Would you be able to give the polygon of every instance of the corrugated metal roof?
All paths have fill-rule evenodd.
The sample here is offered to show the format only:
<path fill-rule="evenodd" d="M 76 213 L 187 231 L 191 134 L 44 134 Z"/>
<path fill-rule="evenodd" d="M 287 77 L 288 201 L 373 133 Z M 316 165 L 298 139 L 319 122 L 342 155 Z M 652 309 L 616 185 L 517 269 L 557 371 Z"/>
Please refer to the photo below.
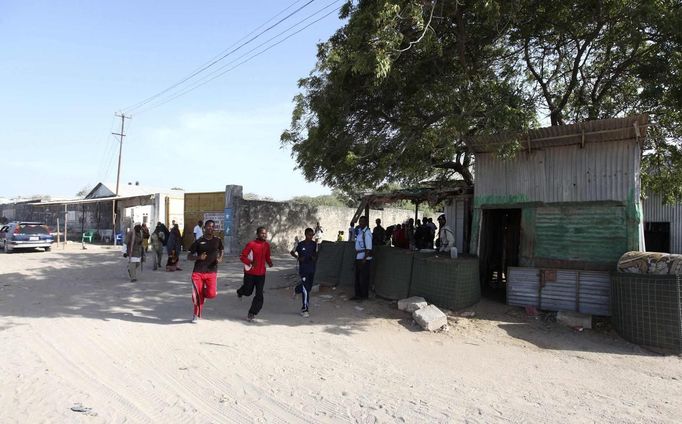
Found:
<path fill-rule="evenodd" d="M 639 115 L 630 117 L 581 122 L 576 124 L 556 126 L 530 130 L 523 133 L 507 133 L 488 136 L 478 136 L 465 142 L 474 153 L 496 152 L 502 147 L 512 142 L 519 142 L 523 149 L 527 151 L 541 148 L 572 145 L 582 145 L 612 141 L 629 140 L 640 140 L 645 137 L 648 120 L 648 115 Z"/>
<path fill-rule="evenodd" d="M 184 190 L 176 190 L 165 188 L 142 186 L 129 183 L 125 184 L 120 184 L 118 197 L 124 198 L 135 197 L 159 193 L 170 193 L 176 191 L 180 193 L 184 193 Z M 88 199 L 114 197 L 116 184 L 102 182 L 97 184 L 85 198 Z"/>
<path fill-rule="evenodd" d="M 627 141 L 595 143 L 587 144 L 582 148 L 578 145 L 562 146 L 546 149 L 520 152 L 514 159 L 501 160 L 495 153 L 477 153 L 475 165 L 476 170 L 475 197 L 479 199 L 514 196 L 520 202 L 569 202 L 586 201 L 627 200 L 629 195 L 638 198 L 640 190 L 640 169 L 641 149 L 635 138 Z"/>

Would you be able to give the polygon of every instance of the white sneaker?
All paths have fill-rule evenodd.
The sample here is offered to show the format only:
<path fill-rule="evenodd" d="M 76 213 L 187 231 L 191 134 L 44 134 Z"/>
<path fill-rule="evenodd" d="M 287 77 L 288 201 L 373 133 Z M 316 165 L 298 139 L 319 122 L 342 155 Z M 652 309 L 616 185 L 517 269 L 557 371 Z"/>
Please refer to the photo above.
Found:
<path fill-rule="evenodd" d="M 191 322 L 194 323 L 198 323 L 199 319 L 199 317 L 195 315 L 193 315 Z"/>

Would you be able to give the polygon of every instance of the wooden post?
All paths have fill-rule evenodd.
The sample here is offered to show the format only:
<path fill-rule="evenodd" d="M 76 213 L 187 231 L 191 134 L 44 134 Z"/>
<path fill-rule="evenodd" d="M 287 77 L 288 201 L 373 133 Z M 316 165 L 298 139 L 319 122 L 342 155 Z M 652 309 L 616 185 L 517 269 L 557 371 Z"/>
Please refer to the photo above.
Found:
<path fill-rule="evenodd" d="M 81 235 L 82 233 L 81 240 L 81 247 L 83 250 L 87 250 L 86 249 L 84 242 L 84 237 L 83 239 L 84 232 L 85 212 L 85 203 L 81 203 L 82 207 L 81 226 Z"/>
<path fill-rule="evenodd" d="M 115 204 L 115 200 L 112 200 L 112 242 L 115 247 L 116 244 L 116 221 Z"/>
<path fill-rule="evenodd" d="M 68 232 L 67 228 L 68 216 L 68 211 L 66 203 L 64 206 L 64 213 L 65 217 L 64 222 L 64 243 L 63 247 L 65 250 L 68 239 Z"/>
<path fill-rule="evenodd" d="M 60 220 L 58 216 L 57 218 L 57 243 L 59 246 L 60 242 Z"/>

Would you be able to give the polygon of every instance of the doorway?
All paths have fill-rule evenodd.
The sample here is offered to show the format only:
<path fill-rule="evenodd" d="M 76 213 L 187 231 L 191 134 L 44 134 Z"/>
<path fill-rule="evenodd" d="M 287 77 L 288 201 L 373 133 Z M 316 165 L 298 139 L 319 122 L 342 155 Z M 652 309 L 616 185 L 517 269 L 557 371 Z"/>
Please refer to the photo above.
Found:
<path fill-rule="evenodd" d="M 653 252 L 670 253 L 670 222 L 644 222 L 644 234 L 646 251 Z"/>
<path fill-rule="evenodd" d="M 519 260 L 521 221 L 521 209 L 490 209 L 482 211 L 480 262 L 481 291 L 484 296 L 505 302 L 506 300 L 507 267 L 518 266 Z"/>

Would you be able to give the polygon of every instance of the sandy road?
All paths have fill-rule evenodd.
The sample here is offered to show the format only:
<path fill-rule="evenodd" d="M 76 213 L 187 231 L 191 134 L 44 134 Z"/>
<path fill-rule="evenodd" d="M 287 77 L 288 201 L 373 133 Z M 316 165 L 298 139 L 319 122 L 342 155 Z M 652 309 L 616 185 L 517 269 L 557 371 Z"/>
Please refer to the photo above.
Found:
<path fill-rule="evenodd" d="M 218 298 L 206 304 L 204 321 L 192 325 L 188 263 L 180 273 L 144 271 L 138 283 L 128 283 L 119 253 L 93 245 L 86 252 L 70 246 L 67 250 L 0 255 L 0 409 L 3 423 L 74 422 L 102 423 L 323 422 L 664 422 L 679 422 L 682 415 L 682 360 L 676 356 L 659 356 L 627 343 L 609 331 L 572 332 L 564 327 L 527 318 L 517 309 L 486 301 L 473 308 L 478 315 L 473 319 L 452 319 L 449 332 L 434 334 L 417 331 L 410 319 L 389 302 L 378 300 L 358 304 L 345 300 L 343 288 L 314 296 L 310 319 L 298 317 L 299 300 L 290 300 L 288 289 L 267 289 L 264 310 L 255 324 L 243 321 L 250 301 L 239 301 L 234 293 L 241 280 L 240 266 L 233 258 L 221 266 Z M 271 286 L 286 283 L 293 263 L 282 259 L 267 277 Z M 70 410 L 75 404 L 91 409 L 87 413 Z"/>

